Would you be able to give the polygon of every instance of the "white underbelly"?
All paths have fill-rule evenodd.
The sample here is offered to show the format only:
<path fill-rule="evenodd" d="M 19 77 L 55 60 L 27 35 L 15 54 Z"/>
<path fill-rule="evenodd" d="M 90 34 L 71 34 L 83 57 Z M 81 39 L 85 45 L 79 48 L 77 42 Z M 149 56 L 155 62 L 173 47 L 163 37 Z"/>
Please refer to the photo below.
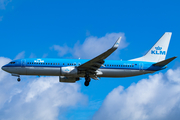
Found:
<path fill-rule="evenodd" d="M 21 75 L 43 75 L 47 76 L 45 75 L 50 76 L 60 76 L 60 67 L 15 67 L 10 69 L 14 71 L 11 72 L 14 73 Z"/>
<path fill-rule="evenodd" d="M 61 76 L 61 72 L 60 67 L 13 67 L 9 68 L 10 73 L 13 73 L 21 75 L 32 75 L 53 76 Z M 156 72 L 154 71 L 139 70 L 125 69 L 99 69 L 102 73 L 102 75 L 98 75 L 98 77 L 127 77 L 140 75 L 150 73 Z M 77 77 L 82 77 L 86 76 L 84 74 L 82 75 L 78 74 Z"/>
<path fill-rule="evenodd" d="M 143 70 L 139 70 L 125 69 L 100 69 L 100 72 L 101 70 L 103 74 L 98 76 L 101 77 L 127 77 L 140 75 L 150 73 L 156 72 L 154 71 L 149 71 Z"/>

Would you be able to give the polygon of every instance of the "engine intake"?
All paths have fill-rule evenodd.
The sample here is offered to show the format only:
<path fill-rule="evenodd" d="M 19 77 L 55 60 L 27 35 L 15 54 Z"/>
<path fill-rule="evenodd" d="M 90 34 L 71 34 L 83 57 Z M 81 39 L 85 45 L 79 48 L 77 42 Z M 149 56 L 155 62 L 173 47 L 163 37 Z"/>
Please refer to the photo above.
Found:
<path fill-rule="evenodd" d="M 73 83 L 79 80 L 81 79 L 78 77 L 69 77 L 63 76 L 59 76 L 59 82 L 62 82 Z"/>
<path fill-rule="evenodd" d="M 78 73 L 77 67 L 76 69 L 73 65 L 72 67 L 62 67 L 61 70 L 61 76 L 76 76 Z"/>

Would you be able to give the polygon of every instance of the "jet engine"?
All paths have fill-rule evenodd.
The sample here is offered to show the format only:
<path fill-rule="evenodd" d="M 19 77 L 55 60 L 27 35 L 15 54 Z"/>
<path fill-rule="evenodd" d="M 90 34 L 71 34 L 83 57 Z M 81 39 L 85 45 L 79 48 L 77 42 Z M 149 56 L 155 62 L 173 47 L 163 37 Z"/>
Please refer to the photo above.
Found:
<path fill-rule="evenodd" d="M 77 67 L 76 69 L 73 65 L 72 67 L 61 67 L 61 74 L 59 75 L 64 76 L 76 76 L 78 73 Z"/>
<path fill-rule="evenodd" d="M 73 83 L 79 80 L 81 79 L 78 77 L 69 77 L 63 76 L 59 76 L 59 82 L 64 82 Z"/>

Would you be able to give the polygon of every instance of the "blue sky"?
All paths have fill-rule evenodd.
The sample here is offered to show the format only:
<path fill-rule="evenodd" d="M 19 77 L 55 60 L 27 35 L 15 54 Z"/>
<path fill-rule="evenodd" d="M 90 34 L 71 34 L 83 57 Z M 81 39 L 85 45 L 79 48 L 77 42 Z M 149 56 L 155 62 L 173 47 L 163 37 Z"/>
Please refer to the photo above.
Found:
<path fill-rule="evenodd" d="M 167 58 L 175 56 L 180 56 L 178 49 L 180 44 L 179 39 L 180 18 L 179 16 L 180 10 L 179 6 L 180 2 L 176 0 L 166 1 L 168 0 L 153 0 L 149 1 L 141 0 L 136 1 L 132 0 L 124 1 L 116 0 L 108 1 L 68 0 L 64 1 L 60 0 L 55 0 L 51 1 L 47 0 L 33 0 L 29 1 L 25 0 L 0 0 L 0 39 L 1 41 L 0 48 L 1 65 L 7 61 L 17 58 L 43 57 L 50 58 L 93 58 L 113 45 L 118 36 L 123 36 L 123 40 L 119 49 L 107 59 L 119 59 L 127 60 L 141 56 L 145 54 L 165 32 L 172 32 L 172 36 L 167 56 Z M 36 77 L 22 77 L 22 82 L 16 84 L 16 78 L 6 74 L 1 71 L 0 73 L 4 75 L 4 77 L 0 78 L 1 85 L 9 86 L 4 92 L 0 93 L 5 100 L 0 100 L 0 114 L 6 119 L 9 117 L 5 111 L 11 106 L 16 109 L 15 103 L 20 100 L 19 95 L 23 99 L 24 95 L 29 95 L 31 91 L 35 91 L 37 86 L 33 84 L 41 85 L 41 82 L 48 86 L 55 86 L 54 90 L 50 87 L 46 87 L 37 94 L 33 93 L 37 97 L 33 102 L 29 102 L 24 106 L 18 105 L 28 111 L 30 105 L 35 106 L 39 102 L 39 98 L 43 97 L 45 91 L 54 91 L 58 96 L 60 88 L 57 87 L 64 87 L 69 90 L 72 87 L 75 93 L 68 93 L 69 97 L 73 94 L 81 96 L 79 98 L 74 97 L 76 103 L 62 106 L 58 103 L 56 109 L 52 108 L 46 113 L 52 115 L 51 119 L 75 119 L 79 120 L 83 119 L 95 119 L 102 118 L 101 113 L 106 113 L 110 108 L 105 112 L 101 110 L 106 107 L 106 102 L 110 106 L 109 97 L 116 91 L 118 91 L 120 96 L 112 97 L 114 99 L 118 99 L 123 103 L 123 99 L 128 102 L 127 96 L 132 94 L 131 88 L 135 91 L 140 89 L 145 90 L 145 88 L 138 87 L 145 81 L 146 86 L 156 84 L 160 94 L 159 86 L 172 86 L 171 82 L 175 81 L 176 85 L 179 86 L 179 72 L 179 58 L 178 58 L 168 65 L 168 69 L 153 74 L 153 78 L 146 75 L 128 78 L 103 78 L 99 81 L 92 80 L 89 87 L 85 87 L 83 83 L 84 79 L 78 82 L 74 85 L 70 84 L 54 83 L 51 77 L 44 77 L 40 78 Z M 160 116 L 152 114 L 150 115 L 145 114 L 144 119 L 158 118 L 163 119 L 164 117 L 171 118 L 172 113 L 169 112 L 168 116 Z M 32 107 L 26 115 L 26 119 L 39 119 L 31 112 L 38 109 L 36 107 Z M 54 95 L 48 99 L 46 98 L 42 103 L 53 99 L 58 100 Z M 158 99 L 162 99 L 165 97 L 159 97 L 161 98 L 154 97 L 154 104 L 156 105 Z M 128 111 L 128 106 L 118 104 L 126 110 Z M 11 93 L 9 96 L 3 97 L 7 92 Z M 12 90 L 17 90 L 17 94 L 13 94 Z M 159 80 L 159 84 L 153 81 L 155 79 Z M 47 109 L 51 106 L 46 106 L 41 109 Z M 114 112 L 118 112 L 123 110 L 115 109 Z M 11 97 L 13 98 L 11 102 L 7 102 Z M 178 76 L 175 78 L 171 78 L 171 75 Z M 166 85 L 163 81 L 170 81 Z M 23 117 L 19 115 L 17 118 L 23 119 Z M 128 94 L 121 99 L 124 93 Z M 170 95 L 174 95 L 173 89 Z M 55 110 L 57 114 L 51 114 Z M 148 90 L 152 92 L 151 86 Z M 132 115 L 133 120 L 137 118 Z M 28 92 L 18 92 L 23 90 Z M 118 117 L 113 119 L 121 119 Z M 53 78 L 56 80 L 59 78 Z M 42 116 L 38 118 L 44 118 Z M 139 118 L 142 118 L 141 114 Z M 106 118 L 112 118 L 111 116 Z M 172 69 L 168 71 L 171 67 Z"/>

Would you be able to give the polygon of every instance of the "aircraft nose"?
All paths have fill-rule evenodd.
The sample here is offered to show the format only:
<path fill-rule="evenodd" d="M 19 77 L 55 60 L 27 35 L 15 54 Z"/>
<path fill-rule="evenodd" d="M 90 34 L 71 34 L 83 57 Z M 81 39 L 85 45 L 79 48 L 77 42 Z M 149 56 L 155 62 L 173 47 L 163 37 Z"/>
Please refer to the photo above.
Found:
<path fill-rule="evenodd" d="M 2 66 L 1 69 L 5 71 L 6 71 L 6 67 L 4 66 Z"/>
<path fill-rule="evenodd" d="M 4 70 L 4 66 L 2 66 L 1 69 Z"/>

